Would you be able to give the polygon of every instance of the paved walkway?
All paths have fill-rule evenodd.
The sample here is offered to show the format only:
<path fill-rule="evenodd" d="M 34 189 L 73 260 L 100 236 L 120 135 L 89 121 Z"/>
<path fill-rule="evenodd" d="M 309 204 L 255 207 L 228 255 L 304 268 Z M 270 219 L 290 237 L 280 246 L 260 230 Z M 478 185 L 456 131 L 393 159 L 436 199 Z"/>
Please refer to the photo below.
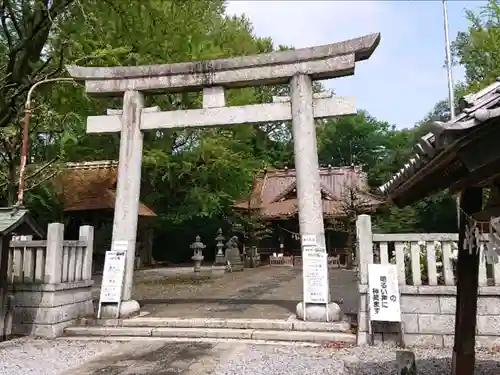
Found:
<path fill-rule="evenodd" d="M 202 277 L 200 281 L 193 280 L 191 269 L 162 269 L 143 271 L 137 273 L 133 295 L 141 304 L 143 311 L 151 312 L 151 316 L 164 317 L 184 317 L 251 318 L 286 319 L 295 313 L 296 304 L 302 300 L 302 272 L 300 267 L 272 267 L 264 266 L 256 269 L 246 269 L 242 272 L 227 273 L 221 278 L 210 278 L 210 268 L 202 270 Z M 342 269 L 330 269 L 330 285 L 332 300 L 342 301 L 341 307 L 345 313 L 356 314 L 358 293 L 355 272 Z M 95 297 L 99 296 L 97 287 Z"/>

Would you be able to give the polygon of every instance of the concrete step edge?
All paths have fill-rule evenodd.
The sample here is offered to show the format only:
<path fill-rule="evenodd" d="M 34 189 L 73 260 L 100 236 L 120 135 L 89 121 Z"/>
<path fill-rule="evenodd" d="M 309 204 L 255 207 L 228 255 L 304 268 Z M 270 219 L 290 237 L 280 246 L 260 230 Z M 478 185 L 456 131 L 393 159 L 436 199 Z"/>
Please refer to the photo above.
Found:
<path fill-rule="evenodd" d="M 250 329 L 276 330 L 291 331 L 307 331 L 330 332 L 342 332 L 349 333 L 351 329 L 350 323 L 346 321 L 332 322 L 312 322 L 296 320 L 262 319 L 233 319 L 211 318 L 166 318 L 144 317 L 137 317 L 128 319 L 99 319 L 85 318 L 80 320 L 78 325 L 83 326 L 118 327 L 175 328 L 211 328 Z"/>
<path fill-rule="evenodd" d="M 168 337 L 191 338 L 244 339 L 255 340 L 278 341 L 317 342 L 330 341 L 352 343 L 356 343 L 356 335 L 351 333 L 332 332 L 302 331 L 266 330 L 242 329 L 214 328 L 169 328 L 163 327 L 157 328 L 135 327 L 83 327 L 73 326 L 65 329 L 64 336 L 84 336 L 115 337 L 119 336 L 128 337 Z"/>

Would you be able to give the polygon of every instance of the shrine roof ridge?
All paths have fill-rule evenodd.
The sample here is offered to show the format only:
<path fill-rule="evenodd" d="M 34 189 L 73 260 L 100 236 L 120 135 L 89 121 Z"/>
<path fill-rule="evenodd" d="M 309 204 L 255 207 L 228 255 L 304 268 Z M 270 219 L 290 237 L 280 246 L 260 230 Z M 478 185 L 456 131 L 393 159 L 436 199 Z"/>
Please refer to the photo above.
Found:
<path fill-rule="evenodd" d="M 67 71 L 76 81 L 137 78 L 147 78 L 180 74 L 199 74 L 230 70 L 265 67 L 271 65 L 290 64 L 330 58 L 345 55 L 354 54 L 355 61 L 360 61 L 368 59 L 377 47 L 380 41 L 380 33 L 375 33 L 336 43 L 292 50 L 273 52 L 262 54 L 221 59 L 189 62 L 155 65 L 130 66 L 118 67 L 85 67 L 70 65 L 66 66 Z"/>
<path fill-rule="evenodd" d="M 410 184 L 412 178 L 438 155 L 462 138 L 467 135 L 467 131 L 472 129 L 494 118 L 500 117 L 500 77 L 497 81 L 476 93 L 467 95 L 460 99 L 459 104 L 462 111 L 458 116 L 447 122 L 437 122 L 432 123 L 432 130 L 421 138 L 415 147 L 416 153 L 400 171 L 395 174 L 390 180 L 378 188 L 378 192 L 388 197 L 396 193 L 399 188 L 406 184 Z"/>

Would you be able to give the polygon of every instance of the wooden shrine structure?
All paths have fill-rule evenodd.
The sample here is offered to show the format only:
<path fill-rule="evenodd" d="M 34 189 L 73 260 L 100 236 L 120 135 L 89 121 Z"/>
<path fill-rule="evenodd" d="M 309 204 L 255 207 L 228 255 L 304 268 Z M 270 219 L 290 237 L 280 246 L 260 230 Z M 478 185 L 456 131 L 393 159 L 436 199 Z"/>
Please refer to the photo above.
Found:
<path fill-rule="evenodd" d="M 481 91 L 464 97 L 460 103 L 462 112 L 453 120 L 445 123 L 435 123 L 431 133 L 424 136 L 416 146 L 417 154 L 388 182 L 379 188 L 380 192 L 399 207 L 403 207 L 441 190 L 449 189 L 451 193 L 459 195 L 460 201 L 456 307 L 452 375 L 473 375 L 475 364 L 475 344 L 479 266 L 480 256 L 484 256 L 479 244 L 481 221 L 488 221 L 489 241 L 486 251 L 487 261 L 498 262 L 498 254 L 500 247 L 500 189 L 500 151 L 498 144 L 500 137 L 500 82 L 495 82 Z"/>
<path fill-rule="evenodd" d="M 104 252 L 111 248 L 112 223 L 116 197 L 116 187 L 118 175 L 118 161 L 100 161 L 67 163 L 61 168 L 53 179 L 61 202 L 66 224 L 66 236 L 75 237 L 78 233 L 79 228 L 83 225 L 92 225 L 95 229 L 94 267 L 100 269 L 104 263 Z M 139 202 L 138 240 L 136 244 L 136 253 L 140 259 L 140 264 L 148 264 L 152 262 L 153 232 L 150 223 L 150 219 L 156 217 L 156 213 L 150 208 Z"/>
<path fill-rule="evenodd" d="M 264 171 L 255 176 L 251 195 L 249 199 L 244 199 L 235 203 L 234 207 L 239 210 L 246 211 L 252 211 L 272 228 L 273 234 L 268 238 L 262 240 L 259 246 L 259 254 L 285 253 L 289 255 L 301 255 L 298 214 L 298 204 L 296 184 L 296 169 L 273 169 Z M 319 168 L 322 206 L 325 225 L 326 246 L 329 254 L 344 256 L 347 245 L 347 222 L 350 209 L 356 210 L 357 214 L 368 213 L 372 212 L 385 203 L 384 201 L 369 192 L 366 173 L 359 166 L 347 167 L 330 167 Z"/>

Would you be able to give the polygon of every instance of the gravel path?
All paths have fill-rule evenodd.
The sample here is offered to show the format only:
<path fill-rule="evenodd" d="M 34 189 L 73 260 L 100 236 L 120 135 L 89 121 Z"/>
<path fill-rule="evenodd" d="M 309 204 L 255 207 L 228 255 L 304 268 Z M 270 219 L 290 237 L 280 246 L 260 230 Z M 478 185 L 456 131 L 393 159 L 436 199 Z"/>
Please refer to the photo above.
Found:
<path fill-rule="evenodd" d="M 190 375 L 380 375 L 395 375 L 395 356 L 396 348 L 388 346 L 381 347 L 336 349 L 325 347 L 307 347 L 299 345 L 274 346 L 239 342 L 192 342 L 152 341 L 136 340 L 125 342 L 21 339 L 0 344 L 0 374 L 5 375 L 169 375 L 177 374 Z M 416 349 L 418 375 L 432 375 L 449 374 L 451 367 L 451 349 Z M 500 371 L 500 352 L 477 351 L 477 375 L 498 375 Z"/>
<path fill-rule="evenodd" d="M 70 369 L 81 365 L 89 361 L 94 360 L 100 356 L 121 350 L 127 343 L 119 342 L 97 341 L 66 341 L 50 340 L 27 338 L 23 338 L 0 343 L 0 374 L 5 375 L 58 375 L 63 373 Z"/>
<path fill-rule="evenodd" d="M 249 345 L 224 362 L 220 363 L 210 375 L 228 375 L 232 374 L 245 375 L 303 375 L 392 375 L 396 375 L 395 360 L 396 347 L 383 347 L 335 349 L 288 346 L 281 347 L 262 345 Z M 418 375 L 426 375 L 449 374 L 451 370 L 451 349 L 415 349 Z M 498 375 L 500 371 L 500 356 L 498 352 L 478 351 L 476 355 L 476 375 Z"/>
<path fill-rule="evenodd" d="M 294 314 L 296 305 L 302 298 L 302 271 L 300 267 L 270 267 L 264 266 L 256 269 L 246 269 L 242 272 L 227 273 L 219 278 L 210 278 L 211 271 L 208 267 L 201 270 L 202 280 L 197 282 L 192 279 L 192 270 L 188 268 L 163 268 L 137 272 L 134 285 L 133 297 L 141 303 L 142 310 L 151 313 L 151 316 L 172 317 L 184 316 L 188 317 L 257 318 L 285 319 Z M 356 312 L 359 295 L 357 289 L 356 273 L 342 269 L 331 269 L 329 274 L 331 294 L 334 301 L 343 300 L 341 307 L 345 313 L 351 314 Z M 94 298 L 98 300 L 100 283 L 99 276 L 95 276 Z"/>

